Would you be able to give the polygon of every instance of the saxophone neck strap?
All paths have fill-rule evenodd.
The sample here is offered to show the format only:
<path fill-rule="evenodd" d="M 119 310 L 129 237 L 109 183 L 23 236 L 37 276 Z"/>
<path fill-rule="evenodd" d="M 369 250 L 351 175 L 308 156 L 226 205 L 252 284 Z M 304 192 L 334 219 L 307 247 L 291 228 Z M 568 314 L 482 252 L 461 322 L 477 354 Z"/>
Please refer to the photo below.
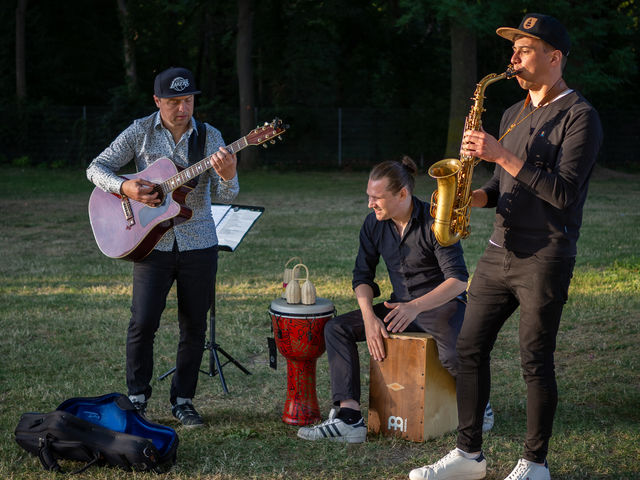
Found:
<path fill-rule="evenodd" d="M 561 76 L 554 84 L 551 89 L 547 92 L 537 106 L 521 119 L 520 118 L 524 111 L 532 102 L 530 93 L 529 91 L 521 109 L 513 123 L 509 127 L 498 140 L 500 142 L 515 128 L 539 109 L 548 104 L 566 89 L 566 85 Z"/>

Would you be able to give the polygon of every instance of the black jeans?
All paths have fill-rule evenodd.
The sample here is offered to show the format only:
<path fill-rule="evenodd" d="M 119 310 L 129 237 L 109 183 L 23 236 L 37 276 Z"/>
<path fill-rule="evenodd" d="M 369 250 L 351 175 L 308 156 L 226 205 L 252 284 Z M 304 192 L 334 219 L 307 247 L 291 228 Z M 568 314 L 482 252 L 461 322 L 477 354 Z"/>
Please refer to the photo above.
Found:
<path fill-rule="evenodd" d="M 176 397 L 194 398 L 204 348 L 207 325 L 207 314 L 212 302 L 212 297 L 217 268 L 217 246 L 205 249 L 197 250 L 165 252 L 154 250 L 144 259 L 134 263 L 133 278 L 132 314 L 128 328 L 127 343 L 126 376 L 129 395 L 143 394 L 149 399 L 152 391 L 150 384 L 153 373 L 153 348 L 155 335 L 160 323 L 160 319 L 166 304 L 166 298 L 175 280 L 177 284 L 178 320 L 180 334 L 176 358 L 176 370 L 173 376 L 170 393 L 171 404 L 175 403 Z"/>
<path fill-rule="evenodd" d="M 468 301 L 464 321 L 457 343 L 458 358 L 457 395 L 459 421 L 457 446 L 468 453 L 481 450 L 483 414 L 490 394 L 490 354 L 500 329 L 513 312 L 520 306 L 519 341 L 522 370 L 527 389 L 527 432 L 524 450 L 524 459 L 541 463 L 546 459 L 558 397 L 555 375 L 554 357 L 557 333 L 575 262 L 574 257 L 560 258 L 521 254 L 490 245 L 478 263 L 468 293 Z"/>
<path fill-rule="evenodd" d="M 340 401 L 352 399 L 360 403 L 361 392 L 360 377 L 360 367 L 357 344 L 366 340 L 363 317 L 360 309 L 332 318 L 325 326 L 324 333 L 330 371 L 333 404 L 338 406 Z M 464 303 L 455 299 L 433 310 L 419 314 L 413 322 L 406 328 L 404 332 L 424 332 L 433 336 L 437 346 L 441 363 L 455 377 L 457 365 L 457 356 L 455 350 L 456 341 L 464 315 Z M 374 306 L 375 313 L 381 320 L 391 311 L 381 303 Z"/>

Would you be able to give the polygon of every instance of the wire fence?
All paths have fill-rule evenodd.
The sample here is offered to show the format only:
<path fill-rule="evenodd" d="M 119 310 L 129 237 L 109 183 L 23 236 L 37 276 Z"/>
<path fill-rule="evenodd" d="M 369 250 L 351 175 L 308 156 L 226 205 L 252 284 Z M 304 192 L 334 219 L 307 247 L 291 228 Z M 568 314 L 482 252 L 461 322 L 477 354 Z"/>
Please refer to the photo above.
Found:
<path fill-rule="evenodd" d="M 256 125 L 279 116 L 290 127 L 284 135 L 284 142 L 267 149 L 260 149 L 257 167 L 308 169 L 365 169 L 382 160 L 397 159 L 404 155 L 410 155 L 422 169 L 443 157 L 447 132 L 446 120 L 423 110 L 409 109 L 283 107 L 255 109 Z M 84 167 L 113 140 L 132 119 L 118 123 L 108 106 L 56 106 L 30 110 L 14 123 L 4 122 L 0 127 L 0 163 L 47 164 L 54 166 Z M 640 166 L 638 158 L 633 152 L 631 144 L 636 142 L 640 128 L 640 110 L 600 112 L 604 133 L 604 141 L 599 158 L 599 164 L 610 168 L 624 168 L 637 170 Z M 228 144 L 241 136 L 235 112 L 224 113 L 220 110 L 205 108 L 197 111 L 197 117 L 219 128 Z M 2 117 L 9 118 L 5 110 Z"/>

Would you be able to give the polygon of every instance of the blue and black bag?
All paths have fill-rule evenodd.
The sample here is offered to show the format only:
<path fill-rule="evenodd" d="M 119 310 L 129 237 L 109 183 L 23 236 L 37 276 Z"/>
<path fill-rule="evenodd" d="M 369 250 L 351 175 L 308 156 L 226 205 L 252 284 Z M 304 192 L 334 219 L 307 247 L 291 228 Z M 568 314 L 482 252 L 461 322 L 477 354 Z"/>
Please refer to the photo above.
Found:
<path fill-rule="evenodd" d="M 58 459 L 85 462 L 85 465 L 72 473 L 78 473 L 95 464 L 117 466 L 126 470 L 166 472 L 176 463 L 179 439 L 174 429 L 148 421 L 137 412 L 128 397 L 117 392 L 97 397 L 82 397 L 67 399 L 55 411 L 47 413 L 23 413 L 15 430 L 15 441 L 27 451 L 37 456 L 46 470 L 61 471 Z"/>

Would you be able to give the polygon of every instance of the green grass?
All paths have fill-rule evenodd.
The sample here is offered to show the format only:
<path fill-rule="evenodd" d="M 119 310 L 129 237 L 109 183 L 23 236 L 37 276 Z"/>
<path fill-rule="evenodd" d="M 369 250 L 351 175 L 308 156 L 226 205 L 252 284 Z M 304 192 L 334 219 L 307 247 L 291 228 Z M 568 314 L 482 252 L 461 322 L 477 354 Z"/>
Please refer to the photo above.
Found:
<path fill-rule="evenodd" d="M 262 205 L 267 209 L 235 253 L 221 252 L 217 292 L 217 341 L 253 373 L 248 377 L 230 364 L 223 369 L 231 393 L 224 395 L 218 378 L 201 375 L 196 401 L 208 424 L 202 430 L 185 430 L 177 426 L 168 409 L 168 381 L 154 381 L 149 413 L 153 420 L 176 427 L 180 437 L 177 465 L 164 479 L 405 479 L 410 468 L 434 461 L 455 445 L 454 433 L 421 444 L 374 436 L 364 445 L 309 443 L 296 439 L 296 429 L 280 421 L 285 395 L 286 367 L 280 355 L 278 370 L 269 369 L 266 337 L 271 336 L 268 306 L 280 294 L 282 273 L 286 259 L 298 254 L 308 267 L 319 296 L 331 299 L 340 314 L 356 307 L 351 288 L 351 272 L 358 244 L 357 235 L 366 210 L 366 173 L 278 173 L 261 171 L 242 174 L 239 204 Z M 16 444 L 12 435 L 21 413 L 28 411 L 51 411 L 66 398 L 126 391 L 124 374 L 126 330 L 130 312 L 131 263 L 104 258 L 93 241 L 86 209 L 91 188 L 82 171 L 23 170 L 7 168 L 0 179 L 0 200 L 5 209 L 0 241 L 0 479 L 56 478 Z M 560 397 L 549 458 L 554 479 L 640 479 L 640 328 L 640 250 L 636 240 L 640 225 L 640 178 L 597 169 L 586 206 L 576 269 L 558 340 L 557 367 Z M 519 367 L 516 314 L 503 328 L 492 356 L 492 404 L 496 413 L 496 427 L 484 440 L 490 479 L 504 479 L 521 454 L 525 428 L 525 390 Z M 157 337 L 155 355 L 157 375 L 173 366 L 177 336 L 175 292 L 171 293 Z M 490 235 L 493 214 L 488 210 L 473 210 L 471 237 L 462 243 L 471 273 Z M 317 391 L 323 415 L 330 409 L 326 354 L 317 361 Z M 81 477 L 89 479 L 154 478 L 151 474 L 127 473 L 111 468 L 92 468 Z M 425 173 L 418 179 L 417 194 L 426 199 L 436 185 Z M 368 354 L 362 344 L 363 407 L 367 408 Z M 487 175 L 483 169 L 476 169 L 478 183 Z M 389 281 L 383 280 L 383 294 L 389 294 Z M 380 265 L 378 278 L 385 279 L 384 265 Z"/>

